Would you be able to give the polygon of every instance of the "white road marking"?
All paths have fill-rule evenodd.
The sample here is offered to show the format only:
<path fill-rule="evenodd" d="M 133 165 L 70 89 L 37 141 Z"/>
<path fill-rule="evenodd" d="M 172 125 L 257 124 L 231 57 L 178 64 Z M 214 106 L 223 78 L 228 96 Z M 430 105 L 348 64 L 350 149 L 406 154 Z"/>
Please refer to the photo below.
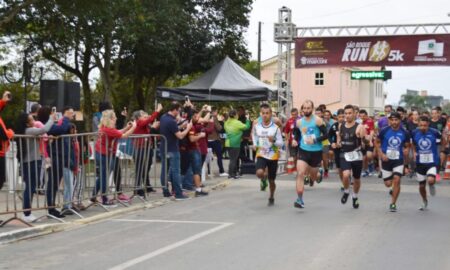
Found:
<path fill-rule="evenodd" d="M 126 219 L 113 219 L 110 221 L 125 222 L 138 222 L 157 223 L 175 223 L 194 224 L 207 224 L 218 225 L 227 224 L 223 222 L 219 222 L 201 221 L 192 221 L 172 220 L 146 220 Z"/>
<path fill-rule="evenodd" d="M 232 223 L 209 222 L 203 221 L 184 221 L 162 220 L 143 220 L 121 219 L 115 219 L 111 221 L 124 222 L 130 222 L 167 223 L 174 223 L 197 224 L 209 224 L 220 225 L 213 228 L 194 235 L 185 239 L 172 244 L 136 258 L 130 260 L 109 269 L 110 270 L 122 270 L 136 265 L 150 259 L 192 242 L 230 226 L 234 224 Z"/>

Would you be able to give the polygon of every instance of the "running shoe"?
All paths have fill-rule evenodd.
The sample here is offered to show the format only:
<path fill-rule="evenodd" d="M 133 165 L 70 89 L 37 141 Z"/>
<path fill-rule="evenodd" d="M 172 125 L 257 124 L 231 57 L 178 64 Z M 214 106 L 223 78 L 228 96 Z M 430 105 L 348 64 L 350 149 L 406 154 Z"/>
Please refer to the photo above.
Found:
<path fill-rule="evenodd" d="M 223 177 L 228 177 L 229 176 L 228 173 L 223 172 L 225 173 L 220 173 L 220 175 L 218 176 Z"/>
<path fill-rule="evenodd" d="M 263 178 L 262 180 L 261 178 L 260 189 L 262 191 L 266 191 L 267 185 L 268 187 L 268 182 L 267 178 Z"/>
<path fill-rule="evenodd" d="M 190 197 L 185 195 L 183 195 L 179 197 L 175 197 L 176 202 L 177 201 L 181 201 L 190 199 Z"/>
<path fill-rule="evenodd" d="M 310 180 L 309 176 L 305 176 L 304 179 L 304 184 L 306 185 L 310 184 Z"/>
<path fill-rule="evenodd" d="M 423 211 L 427 210 L 428 202 L 427 200 L 424 200 L 421 207 L 420 206 L 419 210 Z"/>
<path fill-rule="evenodd" d="M 297 208 L 305 208 L 305 207 L 304 203 L 302 199 L 297 198 L 297 199 L 294 203 L 294 207 Z"/>
<path fill-rule="evenodd" d="M 396 204 L 391 203 L 389 208 L 390 210 L 390 212 L 396 212 L 397 211 L 397 207 Z"/>
<path fill-rule="evenodd" d="M 435 184 L 431 184 L 433 185 L 429 185 L 429 191 L 431 196 L 435 196 L 436 194 L 436 189 Z"/>
<path fill-rule="evenodd" d="M 358 209 L 359 207 L 359 199 L 357 198 L 352 198 L 353 202 L 353 207 L 354 209 Z"/>
<path fill-rule="evenodd" d="M 349 196 L 349 193 L 345 193 L 344 191 L 342 198 L 341 197 L 341 202 L 342 204 L 346 204 L 347 201 Z"/>
<path fill-rule="evenodd" d="M 269 198 L 268 201 L 268 206 L 273 206 L 274 204 L 274 198 Z"/>
<path fill-rule="evenodd" d="M 367 177 L 370 176 L 369 172 L 368 171 L 364 171 L 361 176 L 363 177 Z"/>
<path fill-rule="evenodd" d="M 324 174 L 324 172 L 323 168 L 319 168 L 319 175 L 320 173 L 318 180 L 317 178 L 317 182 L 318 184 L 322 182 Z"/>

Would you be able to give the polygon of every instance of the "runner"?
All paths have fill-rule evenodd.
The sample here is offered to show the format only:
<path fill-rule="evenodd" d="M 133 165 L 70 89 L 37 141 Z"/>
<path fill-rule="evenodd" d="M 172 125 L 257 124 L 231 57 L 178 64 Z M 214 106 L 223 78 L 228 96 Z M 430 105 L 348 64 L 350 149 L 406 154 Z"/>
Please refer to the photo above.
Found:
<path fill-rule="evenodd" d="M 323 141 L 323 157 L 322 155 L 323 160 L 324 178 L 328 178 L 329 175 L 330 163 L 331 158 L 330 153 L 332 154 L 330 147 L 330 142 L 327 137 L 327 139 Z M 331 117 L 331 113 L 328 109 L 323 112 L 323 118 L 325 125 L 327 129 L 327 135 L 330 130 L 331 126 L 334 124 L 334 120 Z"/>
<path fill-rule="evenodd" d="M 436 176 L 437 172 L 435 167 L 439 164 L 438 142 L 442 137 L 442 142 L 445 143 L 445 139 L 438 130 L 430 127 L 430 120 L 426 117 L 420 117 L 419 128 L 413 131 L 412 135 L 413 145 L 416 155 L 416 163 L 417 179 L 419 182 L 419 190 L 423 203 L 419 209 L 423 211 L 427 209 L 428 203 L 426 191 L 426 183 L 428 182 L 431 196 L 435 196 L 436 192 L 435 188 Z"/>
<path fill-rule="evenodd" d="M 270 195 L 268 201 L 268 205 L 270 206 L 274 204 L 274 194 L 276 187 L 275 180 L 278 167 L 279 152 L 279 148 L 283 146 L 283 141 L 280 128 L 272 121 L 272 110 L 268 104 L 262 104 L 260 107 L 260 114 L 262 118 L 262 122 L 255 125 L 252 132 L 252 137 L 256 151 L 256 155 L 257 159 L 256 164 L 256 175 L 261 181 L 261 190 L 264 191 L 267 186 L 267 178 L 269 181 Z M 267 173 L 265 172 L 267 167 Z"/>
<path fill-rule="evenodd" d="M 297 167 L 296 188 L 298 197 L 294 204 L 295 207 L 300 208 L 304 208 L 303 194 L 304 192 L 304 178 L 306 175 L 310 175 L 312 183 L 319 178 L 318 175 L 319 169 L 322 159 L 322 141 L 327 138 L 326 127 L 322 119 L 316 116 L 312 115 L 314 108 L 313 101 L 308 100 L 303 103 L 303 109 L 304 117 L 297 121 L 296 137 L 291 144 L 295 146 L 299 145 L 299 159 L 297 162 Z"/>
<path fill-rule="evenodd" d="M 391 203 L 389 207 L 391 212 L 397 212 L 397 207 L 396 203 L 400 193 L 400 184 L 401 176 L 403 175 L 405 166 L 407 167 L 408 161 L 407 161 L 411 135 L 405 129 L 401 127 L 401 118 L 400 114 L 396 112 L 392 112 L 389 117 L 390 122 L 390 126 L 384 128 L 380 131 L 377 142 L 379 151 L 378 155 L 382 162 L 382 173 L 384 181 L 386 187 L 391 188 L 392 186 Z M 406 148 L 405 152 L 404 156 L 404 148 Z"/>
<path fill-rule="evenodd" d="M 343 177 L 341 168 L 340 163 L 340 147 L 338 147 L 337 142 L 337 133 L 339 129 L 339 125 L 340 125 L 345 122 L 344 111 L 343 109 L 339 109 L 337 112 L 337 122 L 334 123 L 331 127 L 328 133 L 328 140 L 330 141 L 331 145 L 331 149 L 333 150 L 334 154 L 335 165 L 338 170 L 338 172 L 342 185 L 343 183 Z M 342 188 L 342 192 L 344 190 L 343 186 Z"/>
<path fill-rule="evenodd" d="M 362 150 L 363 156 L 363 172 L 362 176 L 367 177 L 371 175 L 374 171 L 372 160 L 373 161 L 374 144 L 373 141 L 375 131 L 374 122 L 368 115 L 366 110 L 362 109 L 359 113 L 360 117 L 362 120 L 362 124 L 365 129 L 365 138 L 362 140 L 365 146 Z"/>
<path fill-rule="evenodd" d="M 431 110 L 431 113 L 430 128 L 433 128 L 437 130 L 442 134 L 443 131 L 446 126 L 446 121 L 442 118 L 441 113 L 441 109 L 440 107 L 436 107 Z M 440 170 L 443 165 L 444 167 L 445 158 L 446 160 L 445 150 L 442 146 L 440 139 L 438 139 L 437 142 L 438 147 L 438 151 L 440 154 L 439 159 L 437 162 L 437 169 L 436 180 L 440 182 Z"/>
<path fill-rule="evenodd" d="M 291 108 L 291 118 L 289 118 L 285 125 L 284 130 L 283 130 L 286 142 L 285 142 L 287 147 L 288 145 L 289 157 L 293 157 L 294 161 L 295 165 L 297 161 L 298 151 L 298 147 L 293 147 L 292 145 L 292 141 L 294 138 L 294 132 L 296 121 L 299 120 L 299 115 L 298 110 L 297 108 L 293 108 L 292 110 Z"/>
<path fill-rule="evenodd" d="M 345 122 L 339 126 L 339 131 L 337 134 L 337 146 L 341 148 L 340 155 L 340 164 L 343 176 L 344 192 L 341 199 L 341 203 L 344 204 L 347 202 L 350 192 L 349 193 L 350 181 L 350 174 L 352 171 L 353 181 L 353 190 L 352 194 L 353 208 L 358 210 L 359 206 L 358 194 L 361 186 L 361 181 L 360 181 L 363 163 L 363 158 L 361 150 L 362 141 L 365 136 L 365 128 L 356 122 L 356 115 L 354 107 L 351 104 L 344 107 Z"/>

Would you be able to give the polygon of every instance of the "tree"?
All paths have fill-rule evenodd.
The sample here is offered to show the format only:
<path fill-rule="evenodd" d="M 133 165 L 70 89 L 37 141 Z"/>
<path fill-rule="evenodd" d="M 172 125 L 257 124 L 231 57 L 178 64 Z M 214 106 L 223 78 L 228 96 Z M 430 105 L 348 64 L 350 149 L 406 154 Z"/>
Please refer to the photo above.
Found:
<path fill-rule="evenodd" d="M 0 1 L 0 31 L 12 21 L 16 15 L 20 13 L 23 10 L 27 8 L 31 5 L 37 1 L 38 0 L 27 0 L 23 1 L 19 0 L 2 0 L 4 1 Z"/>
<path fill-rule="evenodd" d="M 417 95 L 402 95 L 401 98 L 400 104 L 404 106 L 408 109 L 414 107 L 422 109 L 428 109 L 429 107 L 426 102 L 426 100 L 424 97 Z"/>

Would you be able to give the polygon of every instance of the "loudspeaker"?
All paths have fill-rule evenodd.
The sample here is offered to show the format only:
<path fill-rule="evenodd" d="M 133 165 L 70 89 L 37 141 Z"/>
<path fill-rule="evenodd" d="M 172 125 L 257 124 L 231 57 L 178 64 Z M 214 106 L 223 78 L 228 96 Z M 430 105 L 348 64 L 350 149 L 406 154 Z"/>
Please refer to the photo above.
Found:
<path fill-rule="evenodd" d="M 39 103 L 43 106 L 57 107 L 57 111 L 61 112 L 65 106 L 69 106 L 73 107 L 75 111 L 80 111 L 80 84 L 76 82 L 69 82 L 58 80 L 41 80 L 40 85 L 40 99 Z"/>

